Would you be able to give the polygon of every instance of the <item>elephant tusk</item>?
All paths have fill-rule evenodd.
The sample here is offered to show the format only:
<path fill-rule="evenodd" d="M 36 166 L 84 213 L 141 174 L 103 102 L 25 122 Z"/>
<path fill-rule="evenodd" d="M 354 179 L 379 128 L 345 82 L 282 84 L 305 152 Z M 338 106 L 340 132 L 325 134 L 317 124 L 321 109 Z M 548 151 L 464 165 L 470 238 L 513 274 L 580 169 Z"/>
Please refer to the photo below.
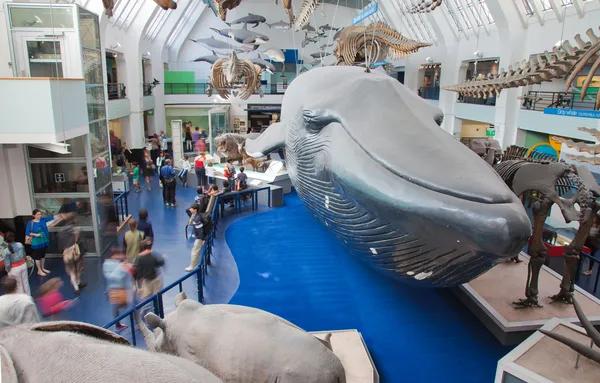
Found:
<path fill-rule="evenodd" d="M 145 323 L 142 320 L 136 308 L 134 314 L 136 321 L 144 338 L 145 342 L 147 346 L 150 351 L 156 351 L 156 340 L 153 332 L 149 330 Z"/>

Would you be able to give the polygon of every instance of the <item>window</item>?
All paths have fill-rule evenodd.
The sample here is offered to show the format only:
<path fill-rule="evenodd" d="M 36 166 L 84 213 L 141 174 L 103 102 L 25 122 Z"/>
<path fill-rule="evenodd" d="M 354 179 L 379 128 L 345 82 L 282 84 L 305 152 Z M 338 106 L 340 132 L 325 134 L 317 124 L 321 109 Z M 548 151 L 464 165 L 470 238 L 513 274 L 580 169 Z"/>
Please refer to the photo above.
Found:
<path fill-rule="evenodd" d="M 472 15 L 478 26 L 482 26 L 483 25 L 480 17 L 479 16 L 478 12 L 475 8 L 473 1 L 474 0 L 466 0 L 467 7 L 468 7 Z"/>
<path fill-rule="evenodd" d="M 530 16 L 534 15 L 533 7 L 531 3 L 531 0 L 522 0 L 523 5 L 525 10 L 526 15 Z"/>
<path fill-rule="evenodd" d="M 541 4 L 542 4 L 542 8 L 544 11 L 548 11 L 552 9 L 552 4 L 551 6 L 550 0 L 540 0 Z"/>
<path fill-rule="evenodd" d="M 495 22 L 487 5 L 485 1 L 486 0 L 479 0 L 480 8 L 482 12 L 485 16 L 489 24 L 491 24 L 495 23 Z"/>
<path fill-rule="evenodd" d="M 572 6 L 573 4 L 573 0 L 561 0 L 563 6 L 568 7 L 568 6 Z"/>

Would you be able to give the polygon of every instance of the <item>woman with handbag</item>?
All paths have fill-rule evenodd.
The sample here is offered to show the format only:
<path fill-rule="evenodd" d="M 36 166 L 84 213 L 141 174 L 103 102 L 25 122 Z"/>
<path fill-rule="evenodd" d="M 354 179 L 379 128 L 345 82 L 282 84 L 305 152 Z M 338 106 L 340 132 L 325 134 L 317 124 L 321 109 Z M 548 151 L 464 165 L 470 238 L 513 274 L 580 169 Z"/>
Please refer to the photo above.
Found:
<path fill-rule="evenodd" d="M 126 259 L 124 252 L 120 249 L 113 249 L 109 258 L 103 263 L 103 273 L 107 284 L 108 296 L 109 300 L 113 307 L 115 317 L 119 317 L 120 309 L 125 308 L 129 305 L 132 300 L 133 282 L 133 270 L 131 264 L 125 261 Z M 117 332 L 123 330 L 129 326 L 117 322 L 115 327 Z"/>
<path fill-rule="evenodd" d="M 5 239 L 7 246 L 3 253 L 5 268 L 9 275 L 13 276 L 17 282 L 17 293 L 21 293 L 31 295 L 27 272 L 27 258 L 24 245 L 15 241 L 15 236 L 13 232 L 8 232 L 5 237 Z"/>
<path fill-rule="evenodd" d="M 33 219 L 27 224 L 25 244 L 31 245 L 32 250 L 32 257 L 35 261 L 37 267 L 38 275 L 43 277 L 50 273 L 50 271 L 44 268 L 44 263 L 47 249 L 49 245 L 49 232 L 47 226 L 49 222 L 62 218 L 60 214 L 52 216 L 44 217 L 39 209 L 35 209 L 32 213 Z"/>

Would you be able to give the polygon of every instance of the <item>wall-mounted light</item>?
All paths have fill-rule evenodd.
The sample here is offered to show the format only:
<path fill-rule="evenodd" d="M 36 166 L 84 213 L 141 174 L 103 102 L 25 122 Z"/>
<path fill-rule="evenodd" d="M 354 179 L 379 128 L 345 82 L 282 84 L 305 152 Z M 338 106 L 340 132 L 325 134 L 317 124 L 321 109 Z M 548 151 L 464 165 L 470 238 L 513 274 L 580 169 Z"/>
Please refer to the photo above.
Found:
<path fill-rule="evenodd" d="M 566 43 L 566 40 L 559 40 L 555 45 L 555 47 L 560 48 L 565 41 Z"/>
<path fill-rule="evenodd" d="M 150 56 L 151 56 L 151 54 L 148 50 L 145 55 Z"/>
<path fill-rule="evenodd" d="M 117 45 L 112 46 L 111 44 L 110 49 L 116 49 L 121 47 L 121 45 L 118 41 L 116 44 Z"/>
<path fill-rule="evenodd" d="M 429 63 L 433 63 L 433 59 L 430 57 L 428 57 L 424 60 Z"/>
<path fill-rule="evenodd" d="M 483 56 L 483 54 L 478 50 L 473 53 L 477 58 L 482 58 Z"/>

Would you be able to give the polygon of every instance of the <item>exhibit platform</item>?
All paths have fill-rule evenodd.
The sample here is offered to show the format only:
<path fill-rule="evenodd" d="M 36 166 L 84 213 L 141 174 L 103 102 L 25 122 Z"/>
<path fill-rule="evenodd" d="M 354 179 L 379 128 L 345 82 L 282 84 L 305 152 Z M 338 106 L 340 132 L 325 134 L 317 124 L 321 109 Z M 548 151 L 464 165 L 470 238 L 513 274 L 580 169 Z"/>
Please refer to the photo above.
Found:
<path fill-rule="evenodd" d="M 499 361 L 494 383 L 524 382 L 533 383 L 569 383 L 573 382 L 584 383 L 597 383 L 600 379 L 600 364 L 580 355 L 569 347 L 539 332 L 535 332 L 528 338 Z M 584 329 L 554 317 L 544 325 L 543 329 L 553 333 L 561 334 L 582 344 L 589 346 L 591 342 Z"/>
<path fill-rule="evenodd" d="M 545 266 L 541 270 L 539 280 L 539 303 L 544 307 L 538 308 L 526 308 L 516 309 L 512 302 L 525 297 L 525 288 L 527 279 L 529 256 L 522 252 L 519 257 L 523 262 L 517 264 L 513 263 L 501 263 L 476 279 L 453 290 L 462 302 L 469 308 L 503 345 L 516 345 L 554 318 L 558 318 L 570 323 L 579 323 L 572 305 L 557 303 L 551 304 L 549 297 L 558 293 L 562 276 Z M 582 289 L 576 286 L 575 296 L 589 319 L 596 326 L 600 326 L 600 300 Z"/>
<path fill-rule="evenodd" d="M 347 383 L 379 383 L 379 375 L 364 341 L 361 334 L 356 330 L 337 330 L 335 331 L 327 331 L 309 332 L 318 338 L 323 339 L 329 333 L 333 334 L 330 339 L 332 350 L 340 360 L 345 370 Z"/>

